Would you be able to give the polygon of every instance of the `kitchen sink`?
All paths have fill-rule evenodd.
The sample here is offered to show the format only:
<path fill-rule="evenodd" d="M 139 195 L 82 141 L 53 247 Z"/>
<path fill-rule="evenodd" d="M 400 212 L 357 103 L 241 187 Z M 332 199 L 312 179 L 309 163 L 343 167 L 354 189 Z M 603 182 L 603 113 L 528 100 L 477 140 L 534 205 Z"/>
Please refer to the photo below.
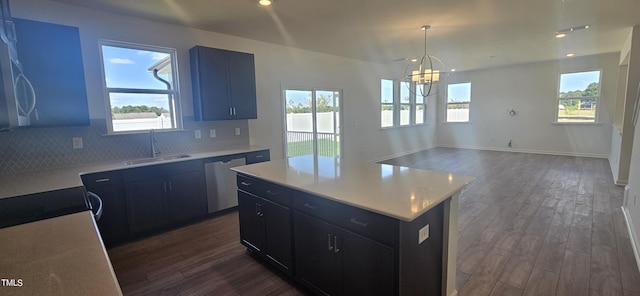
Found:
<path fill-rule="evenodd" d="M 178 155 L 162 157 L 150 158 L 135 160 L 122 162 L 126 165 L 131 165 L 149 163 L 178 159 L 187 158 L 192 156 L 184 154 L 182 155 Z"/>

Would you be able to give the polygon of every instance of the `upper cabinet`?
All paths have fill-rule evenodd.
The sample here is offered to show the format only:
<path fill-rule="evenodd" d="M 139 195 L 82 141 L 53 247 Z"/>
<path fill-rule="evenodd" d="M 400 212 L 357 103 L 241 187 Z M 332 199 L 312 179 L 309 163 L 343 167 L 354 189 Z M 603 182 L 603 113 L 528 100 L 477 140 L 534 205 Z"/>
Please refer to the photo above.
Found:
<path fill-rule="evenodd" d="M 257 119 L 255 71 L 254 55 L 252 54 L 198 46 L 190 48 L 190 58 L 195 120 L 201 121 L 245 119 Z"/>
<path fill-rule="evenodd" d="M 18 63 L 12 60 L 15 92 L 19 115 L 23 117 L 22 120 L 28 123 L 20 125 L 41 126 L 89 126 L 89 116 L 86 89 L 79 31 L 77 27 L 68 26 L 14 18 L 17 56 Z M 7 80 L 11 77 L 2 77 Z"/>

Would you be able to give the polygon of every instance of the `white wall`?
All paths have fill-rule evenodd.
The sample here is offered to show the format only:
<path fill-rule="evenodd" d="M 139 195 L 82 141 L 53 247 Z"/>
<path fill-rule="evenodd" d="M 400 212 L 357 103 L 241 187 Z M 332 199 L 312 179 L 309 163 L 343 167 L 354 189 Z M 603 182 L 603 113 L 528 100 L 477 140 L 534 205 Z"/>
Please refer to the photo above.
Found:
<path fill-rule="evenodd" d="M 258 119 L 249 121 L 251 144 L 270 147 L 273 159 L 283 158 L 283 104 L 281 96 L 281 85 L 297 85 L 342 90 L 344 157 L 357 160 L 368 161 L 433 147 L 433 132 L 434 124 L 409 128 L 381 130 L 379 112 L 380 78 L 399 77 L 389 65 L 375 64 L 225 35 L 189 28 L 104 12 L 46 0 L 11 1 L 14 17 L 19 17 L 80 27 L 80 31 L 90 113 L 92 119 L 106 118 L 98 45 L 99 38 L 176 48 L 178 53 L 178 68 L 183 115 L 189 116 L 193 114 L 188 49 L 195 45 L 199 45 L 255 53 Z"/>
<path fill-rule="evenodd" d="M 437 146 L 501 150 L 600 157 L 606 158 L 609 154 L 611 141 L 611 124 L 615 103 L 619 53 L 610 53 L 601 55 L 503 67 L 476 71 L 454 73 L 447 78 L 449 83 L 472 82 L 470 116 L 470 123 L 444 123 L 446 93 L 442 92 L 439 97 L 436 139 Z M 555 110 L 558 106 L 557 93 L 560 73 L 593 69 L 602 69 L 601 101 L 598 106 L 598 115 L 600 124 L 554 124 Z M 508 139 L 512 139 L 513 148 L 507 148 Z M 514 117 L 508 114 L 512 108 L 517 113 Z"/>
<path fill-rule="evenodd" d="M 631 238 L 636 254 L 636 259 L 640 266 L 640 256 L 637 255 L 640 248 L 640 158 L 640 128 L 633 130 L 633 142 L 629 173 L 629 180 L 628 184 L 629 188 L 628 195 L 623 206 L 623 209 L 627 219 L 628 225 L 631 231 Z M 625 106 L 625 121 L 631 120 L 634 108 L 637 103 L 638 88 L 640 85 L 640 26 L 636 26 L 633 30 L 632 44 L 630 49 L 628 73 L 627 102 Z M 625 125 L 623 133 L 628 132 Z"/>

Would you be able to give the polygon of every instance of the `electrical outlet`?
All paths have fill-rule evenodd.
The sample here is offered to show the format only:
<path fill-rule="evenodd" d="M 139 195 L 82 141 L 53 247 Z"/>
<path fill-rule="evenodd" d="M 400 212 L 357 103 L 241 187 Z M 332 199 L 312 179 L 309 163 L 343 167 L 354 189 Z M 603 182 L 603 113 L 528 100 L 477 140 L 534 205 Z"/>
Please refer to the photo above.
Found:
<path fill-rule="evenodd" d="M 210 138 L 215 138 L 216 136 L 216 130 L 214 129 L 210 129 Z"/>
<path fill-rule="evenodd" d="M 240 128 L 235 128 L 235 135 L 238 136 L 240 135 Z"/>
<path fill-rule="evenodd" d="M 73 149 L 82 149 L 83 147 L 83 141 L 82 137 L 73 137 L 72 140 L 73 145 Z"/>
<path fill-rule="evenodd" d="M 195 130 L 195 137 L 196 139 L 200 139 L 201 137 L 201 131 L 199 130 Z"/>
<path fill-rule="evenodd" d="M 427 225 L 420 229 L 419 232 L 418 244 L 422 243 L 424 241 L 429 238 L 429 224 L 427 224 Z"/>

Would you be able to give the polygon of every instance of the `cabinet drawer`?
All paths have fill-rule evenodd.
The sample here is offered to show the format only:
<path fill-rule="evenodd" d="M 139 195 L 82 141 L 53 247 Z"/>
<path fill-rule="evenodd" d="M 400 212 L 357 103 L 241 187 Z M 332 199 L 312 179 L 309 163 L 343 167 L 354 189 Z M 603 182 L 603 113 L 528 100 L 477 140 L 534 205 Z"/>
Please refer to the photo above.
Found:
<path fill-rule="evenodd" d="M 247 164 L 251 164 L 256 163 L 270 161 L 270 154 L 269 150 L 264 150 L 260 151 L 250 152 L 246 153 L 246 160 Z"/>
<path fill-rule="evenodd" d="M 321 198 L 309 194 L 298 192 L 293 193 L 293 206 L 295 210 L 324 220 L 335 225 L 388 245 L 395 245 L 395 234 L 398 228 L 397 221 L 394 219 L 362 209 Z"/>
<path fill-rule="evenodd" d="M 253 178 L 244 175 L 238 174 L 237 177 L 237 183 L 238 189 L 246 192 L 251 193 L 257 196 L 274 202 L 289 207 L 291 202 L 290 199 L 289 190 L 284 187 L 280 186 Z"/>
<path fill-rule="evenodd" d="M 120 184 L 122 181 L 122 175 L 120 171 L 109 171 L 105 172 L 102 172 L 82 175 L 81 178 L 83 183 L 85 187 L 90 188 L 100 187 L 105 186 L 116 184 Z"/>

